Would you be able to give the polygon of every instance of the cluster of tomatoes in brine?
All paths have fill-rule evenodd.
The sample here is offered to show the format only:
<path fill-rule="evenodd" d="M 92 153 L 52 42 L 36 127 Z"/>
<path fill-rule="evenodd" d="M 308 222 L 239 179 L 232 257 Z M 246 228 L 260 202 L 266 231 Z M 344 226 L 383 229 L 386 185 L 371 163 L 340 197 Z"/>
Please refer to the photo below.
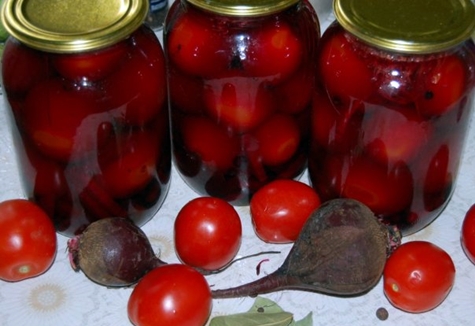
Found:
<path fill-rule="evenodd" d="M 20 156 L 20 163 L 28 197 L 35 199 L 55 221 L 56 227 L 60 232 L 71 235 L 94 220 L 109 216 L 130 216 L 140 224 L 152 216 L 156 208 L 164 198 L 170 173 L 170 154 L 168 119 L 166 100 L 166 80 L 163 50 L 152 31 L 141 27 L 129 38 L 106 48 L 83 53 L 55 54 L 34 50 L 12 39 L 8 41 L 4 54 L 3 86 L 19 132 L 14 137 Z"/>
<path fill-rule="evenodd" d="M 474 72 L 468 67 L 474 67 L 475 59 L 472 40 L 467 42 L 453 51 L 432 55 L 395 54 L 377 50 L 361 43 L 350 36 L 338 25 L 334 24 L 329 27 L 322 39 L 319 57 L 319 75 L 321 83 L 315 96 L 312 123 L 312 147 L 309 164 L 309 170 L 312 183 L 324 200 L 336 197 L 347 197 L 357 199 L 369 206 L 375 213 L 389 222 L 398 225 L 407 233 L 417 231 L 435 218 L 445 206 L 452 193 L 468 123 L 473 97 Z"/>
<path fill-rule="evenodd" d="M 175 159 L 179 171 L 191 187 L 201 193 L 223 198 L 234 204 L 246 204 L 252 194 L 263 185 L 276 178 L 297 177 L 306 165 L 306 147 L 308 143 L 310 109 L 311 105 L 314 72 L 312 59 L 313 45 L 319 37 L 316 23 L 310 24 L 302 16 L 312 17 L 313 10 L 306 4 L 283 11 L 275 17 L 237 18 L 216 15 L 190 7 L 178 14 L 173 6 L 169 12 L 170 22 L 165 33 L 165 49 L 169 58 L 169 80 L 172 121 L 172 131 Z"/>

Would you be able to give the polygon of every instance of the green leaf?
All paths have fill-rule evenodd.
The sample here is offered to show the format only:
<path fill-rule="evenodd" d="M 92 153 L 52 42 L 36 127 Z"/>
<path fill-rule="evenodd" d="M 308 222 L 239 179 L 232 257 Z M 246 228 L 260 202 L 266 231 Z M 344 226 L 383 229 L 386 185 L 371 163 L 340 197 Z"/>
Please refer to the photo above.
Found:
<path fill-rule="evenodd" d="M 210 323 L 210 326 L 244 326 L 242 325 L 251 326 L 289 326 L 293 321 L 293 314 L 285 312 L 267 313 L 249 312 L 247 313 L 243 313 L 224 316 L 218 316 L 213 318 Z"/>
<path fill-rule="evenodd" d="M 313 319 L 312 312 L 311 312 L 308 314 L 302 319 L 298 321 L 295 322 L 293 326 L 313 326 Z"/>
<path fill-rule="evenodd" d="M 271 313 L 280 312 L 284 312 L 284 310 L 273 301 L 269 299 L 263 297 L 257 296 L 255 301 L 252 307 L 251 308 L 248 312 Z"/>
<path fill-rule="evenodd" d="M 250 326 L 313 326 L 312 313 L 310 313 L 303 319 L 297 322 L 294 321 L 292 313 L 286 312 L 276 303 L 269 299 L 258 296 L 253 305 L 248 312 L 235 314 L 224 316 L 218 316 L 211 319 L 209 326 L 243 326 L 241 325 Z"/>

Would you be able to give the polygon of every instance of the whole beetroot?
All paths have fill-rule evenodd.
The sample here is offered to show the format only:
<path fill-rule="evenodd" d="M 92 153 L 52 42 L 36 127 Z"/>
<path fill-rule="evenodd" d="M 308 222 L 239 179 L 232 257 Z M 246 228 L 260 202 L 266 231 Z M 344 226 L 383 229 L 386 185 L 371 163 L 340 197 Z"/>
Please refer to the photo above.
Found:
<path fill-rule="evenodd" d="M 93 281 L 104 286 L 113 287 L 127 286 L 135 283 L 149 271 L 156 267 L 166 264 L 155 255 L 149 240 L 142 230 L 127 218 L 111 217 L 112 218 L 101 219 L 92 223 L 85 229 L 83 233 L 73 238 L 68 241 L 68 248 L 71 264 L 74 270 L 78 271 L 80 270 L 89 278 Z"/>
<path fill-rule="evenodd" d="M 287 289 L 303 290 L 343 296 L 358 295 L 368 291 L 380 280 L 388 255 L 399 245 L 401 238 L 400 233 L 392 228 L 382 224 L 375 216 L 367 206 L 355 200 L 349 199 L 335 199 L 324 203 L 311 214 L 281 267 L 274 272 L 256 281 L 233 288 L 212 291 L 213 298 L 225 298 L 251 296 Z"/>

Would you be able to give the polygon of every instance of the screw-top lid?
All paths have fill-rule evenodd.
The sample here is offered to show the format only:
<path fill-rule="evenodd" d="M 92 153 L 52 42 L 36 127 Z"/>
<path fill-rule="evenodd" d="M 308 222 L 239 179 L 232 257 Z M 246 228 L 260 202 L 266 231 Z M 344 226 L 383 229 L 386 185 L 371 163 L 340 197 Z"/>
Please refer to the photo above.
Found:
<path fill-rule="evenodd" d="M 281 11 L 299 2 L 301 0 L 186 0 L 190 3 L 205 10 L 224 15 L 237 16 L 260 16 L 267 15 Z"/>
<path fill-rule="evenodd" d="M 148 11 L 148 1 L 144 0 L 31 0 L 6 0 L 2 9 L 1 18 L 8 32 L 17 39 L 30 47 L 51 52 L 75 52 L 96 49 L 116 43 L 129 35 L 142 24 Z"/>
<path fill-rule="evenodd" d="M 433 0 L 429 1 L 419 0 L 334 0 L 334 11 L 337 21 L 350 33 L 370 44 L 383 49 L 406 53 L 427 53 L 444 51 L 470 38 L 475 29 L 475 5 L 469 0 Z"/>

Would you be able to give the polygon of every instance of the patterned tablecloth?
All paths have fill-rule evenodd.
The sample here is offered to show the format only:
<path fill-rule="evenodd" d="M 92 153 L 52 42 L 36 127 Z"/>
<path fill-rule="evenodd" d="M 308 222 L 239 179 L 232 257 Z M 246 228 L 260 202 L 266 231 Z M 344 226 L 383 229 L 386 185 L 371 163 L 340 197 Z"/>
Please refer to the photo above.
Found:
<path fill-rule="evenodd" d="M 409 314 L 392 307 L 384 296 L 381 281 L 367 295 L 351 298 L 342 298 L 298 291 L 282 291 L 264 296 L 276 302 L 285 310 L 293 313 L 298 321 L 312 311 L 315 325 L 469 325 L 475 325 L 475 267 L 465 256 L 460 245 L 460 229 L 465 212 L 475 200 L 475 122 L 472 121 L 467 145 L 454 195 L 446 209 L 436 221 L 421 231 L 404 239 L 404 241 L 425 240 L 435 243 L 451 255 L 457 270 L 454 288 L 441 306 L 429 312 L 421 314 Z M 120 326 L 131 325 L 127 317 L 126 306 L 132 288 L 110 289 L 92 283 L 81 273 L 76 273 L 71 269 L 66 252 L 66 238 L 58 234 L 59 244 L 56 260 L 51 269 L 39 277 L 16 283 L 0 282 L 0 326 L 88 326 Z M 163 206 L 154 218 L 143 227 L 160 257 L 167 262 L 177 262 L 172 241 L 173 221 L 180 208 L 197 195 L 185 185 L 174 169 L 171 189 Z M 18 172 L 3 100 L 0 101 L 0 200 L 23 197 L 19 181 Z M 208 277 L 209 283 L 219 288 L 236 285 L 256 279 L 256 266 L 263 256 L 240 261 L 223 273 Z M 238 256 L 269 250 L 275 250 L 276 246 L 263 243 L 254 234 L 250 220 L 248 207 L 237 207 L 238 212 L 242 218 L 243 226 L 242 246 Z M 248 311 L 253 302 L 252 298 L 214 300 L 212 316 Z M 261 265 L 261 276 L 274 271 L 283 261 L 291 245 L 281 245 L 277 247 L 283 254 L 270 256 L 270 261 Z M 330 0 L 313 1 L 324 30 L 332 20 Z M 385 321 L 378 320 L 374 312 L 380 307 L 386 307 L 390 317 Z M 305 173 L 300 180 L 308 182 Z"/>

